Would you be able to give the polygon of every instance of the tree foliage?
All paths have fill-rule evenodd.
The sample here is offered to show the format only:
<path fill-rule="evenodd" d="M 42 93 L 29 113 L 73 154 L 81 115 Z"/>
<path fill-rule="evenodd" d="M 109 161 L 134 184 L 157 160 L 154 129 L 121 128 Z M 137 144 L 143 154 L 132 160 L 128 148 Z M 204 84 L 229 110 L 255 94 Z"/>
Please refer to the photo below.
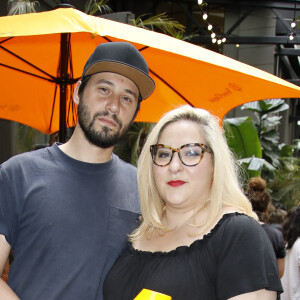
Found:
<path fill-rule="evenodd" d="M 22 0 L 9 0 L 8 2 L 8 6 L 9 10 L 8 15 L 17 15 L 21 14 L 32 13 L 36 12 L 35 7 L 36 4 L 40 4 L 39 3 L 38 1 Z"/>

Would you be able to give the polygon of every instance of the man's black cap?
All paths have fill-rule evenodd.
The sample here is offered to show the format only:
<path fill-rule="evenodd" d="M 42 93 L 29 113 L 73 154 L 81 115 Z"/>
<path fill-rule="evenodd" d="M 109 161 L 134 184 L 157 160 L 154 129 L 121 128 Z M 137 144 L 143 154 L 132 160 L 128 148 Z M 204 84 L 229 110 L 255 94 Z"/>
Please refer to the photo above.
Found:
<path fill-rule="evenodd" d="M 97 46 L 97 47 L 91 55 L 85 65 L 82 76 L 90 75 L 101 72 L 113 72 L 124 76 L 133 81 L 139 89 L 142 99 L 146 99 L 153 93 L 155 86 L 153 79 L 149 75 L 149 69 L 146 61 L 137 49 L 131 44 L 127 42 L 110 42 L 106 43 L 103 43 Z"/>

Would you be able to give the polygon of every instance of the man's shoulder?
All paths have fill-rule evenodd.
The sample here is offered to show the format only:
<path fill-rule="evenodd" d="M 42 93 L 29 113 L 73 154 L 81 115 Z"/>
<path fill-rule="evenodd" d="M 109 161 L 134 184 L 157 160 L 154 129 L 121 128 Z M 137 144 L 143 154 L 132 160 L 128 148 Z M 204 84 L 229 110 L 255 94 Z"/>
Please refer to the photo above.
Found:
<path fill-rule="evenodd" d="M 47 148 L 44 148 L 27 152 L 26 152 L 19 154 L 13 156 L 6 161 L 1 164 L 1 169 L 4 170 L 20 168 L 23 168 L 30 165 L 40 163 L 42 159 L 46 159 L 49 155 L 49 151 L 50 147 L 45 147 Z"/>

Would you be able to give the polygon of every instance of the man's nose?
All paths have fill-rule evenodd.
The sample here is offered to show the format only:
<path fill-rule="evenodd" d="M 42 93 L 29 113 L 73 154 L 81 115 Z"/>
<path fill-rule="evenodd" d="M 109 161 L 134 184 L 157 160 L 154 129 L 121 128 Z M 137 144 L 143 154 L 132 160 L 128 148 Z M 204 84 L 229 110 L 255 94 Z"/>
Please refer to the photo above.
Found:
<path fill-rule="evenodd" d="M 115 114 L 119 112 L 120 105 L 119 96 L 115 94 L 113 94 L 107 99 L 106 108 L 106 109 L 110 111 L 110 112 Z"/>

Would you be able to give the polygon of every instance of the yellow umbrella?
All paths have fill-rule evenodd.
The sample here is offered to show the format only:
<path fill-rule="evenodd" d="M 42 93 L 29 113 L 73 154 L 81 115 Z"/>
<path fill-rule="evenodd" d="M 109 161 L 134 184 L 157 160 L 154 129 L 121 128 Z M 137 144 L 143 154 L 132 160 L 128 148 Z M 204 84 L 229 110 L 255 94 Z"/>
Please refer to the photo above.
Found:
<path fill-rule="evenodd" d="M 300 98 L 300 88 L 273 75 L 206 49 L 166 35 L 105 19 L 88 15 L 72 8 L 60 8 L 52 11 L 30 14 L 0 17 L 0 69 L 1 83 L 0 118 L 17 121 L 35 128 L 46 134 L 55 132 L 68 126 L 75 126 L 76 119 L 71 98 L 73 85 L 80 78 L 84 64 L 89 56 L 98 44 L 114 41 L 130 41 L 142 53 L 149 65 L 150 73 L 156 84 L 156 90 L 150 98 L 142 102 L 141 110 L 137 117 L 136 121 L 157 122 L 163 113 L 179 105 L 188 103 L 193 106 L 207 109 L 221 118 L 231 109 L 244 103 L 257 100 L 273 98 Z"/>

